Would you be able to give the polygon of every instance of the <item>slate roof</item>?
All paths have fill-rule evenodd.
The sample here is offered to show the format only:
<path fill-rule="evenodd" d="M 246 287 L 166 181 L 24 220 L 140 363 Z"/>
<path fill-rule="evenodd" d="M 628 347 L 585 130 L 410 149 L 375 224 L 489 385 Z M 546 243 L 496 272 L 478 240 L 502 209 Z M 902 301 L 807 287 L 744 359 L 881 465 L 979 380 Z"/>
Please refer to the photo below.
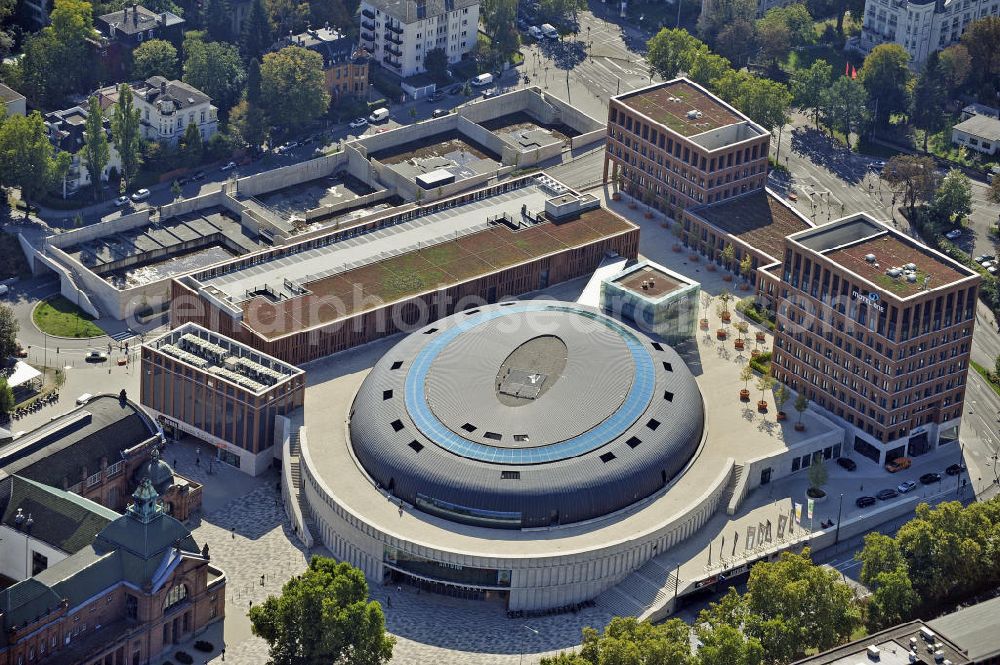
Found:
<path fill-rule="evenodd" d="M 19 508 L 25 517 L 31 516 L 33 523 L 30 528 L 31 536 L 69 554 L 73 554 L 91 543 L 97 533 L 118 517 L 118 513 L 77 495 L 16 476 L 12 476 L 0 481 L 0 501 L 3 524 L 11 528 L 21 530 L 28 528 L 23 525 L 17 525 L 15 519 Z"/>
<path fill-rule="evenodd" d="M 414 0 L 365 0 L 368 4 L 397 19 L 406 24 L 444 14 L 448 12 L 478 5 L 480 0 L 429 0 L 425 2 L 418 2 Z"/>
<path fill-rule="evenodd" d="M 134 94 L 140 95 L 150 104 L 163 100 L 172 101 L 178 110 L 196 106 L 210 102 L 211 98 L 206 94 L 190 85 L 179 80 L 170 81 L 161 76 L 153 76 L 145 81 L 132 86 Z M 165 96 L 161 87 L 165 82 Z"/>
<path fill-rule="evenodd" d="M 185 23 L 184 19 L 170 12 L 156 13 L 142 6 L 136 6 L 120 9 L 97 18 L 98 27 L 104 27 L 102 31 L 110 36 L 110 27 L 114 25 L 115 31 L 130 35 L 161 27 L 170 27 Z"/>
<path fill-rule="evenodd" d="M 123 404 L 117 396 L 99 395 L 87 403 L 36 429 L 11 444 L 0 448 L 0 476 L 16 474 L 47 485 L 61 488 L 65 477 L 71 486 L 80 481 L 83 467 L 90 474 L 99 470 L 102 457 L 107 457 L 109 465 L 121 460 L 121 452 L 158 436 L 158 429 L 150 417 L 136 404 L 126 400 Z"/>

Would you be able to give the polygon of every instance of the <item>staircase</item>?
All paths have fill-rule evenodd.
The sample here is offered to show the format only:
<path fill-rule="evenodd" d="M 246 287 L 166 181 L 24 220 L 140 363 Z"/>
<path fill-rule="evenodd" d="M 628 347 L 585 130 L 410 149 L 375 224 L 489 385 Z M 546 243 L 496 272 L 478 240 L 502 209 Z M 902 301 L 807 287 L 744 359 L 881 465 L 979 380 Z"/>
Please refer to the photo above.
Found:
<path fill-rule="evenodd" d="M 641 616 L 653 608 L 661 606 L 674 596 L 676 581 L 674 574 L 676 564 L 663 554 L 652 559 L 599 596 L 595 603 L 615 616 Z"/>
<path fill-rule="evenodd" d="M 738 501 L 736 506 L 732 506 L 732 501 L 744 472 L 744 466 L 737 464 L 734 468 L 729 480 L 720 498 L 719 508 L 724 509 L 728 515 L 733 515 L 738 508 L 738 504 L 742 499 Z"/>
<path fill-rule="evenodd" d="M 314 541 L 314 534 L 318 533 L 318 528 L 310 513 L 309 507 L 302 490 L 300 460 L 301 451 L 299 430 L 297 427 L 290 437 L 289 450 L 289 467 L 292 484 L 291 490 L 297 503 L 303 519 L 303 527 L 307 534 L 300 534 L 300 538 L 307 547 Z"/>

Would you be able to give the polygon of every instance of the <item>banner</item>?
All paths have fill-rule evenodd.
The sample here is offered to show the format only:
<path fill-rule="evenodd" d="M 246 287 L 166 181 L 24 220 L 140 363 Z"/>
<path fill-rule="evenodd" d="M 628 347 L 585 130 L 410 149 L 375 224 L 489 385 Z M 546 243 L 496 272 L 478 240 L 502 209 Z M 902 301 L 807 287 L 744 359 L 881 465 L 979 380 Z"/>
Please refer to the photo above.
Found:
<path fill-rule="evenodd" d="M 783 540 L 787 518 L 784 514 L 780 514 L 778 518 L 777 532 L 777 536 L 778 540 Z"/>
<path fill-rule="evenodd" d="M 802 503 L 795 503 L 794 505 L 795 517 L 795 521 L 801 524 L 802 518 Z"/>
<path fill-rule="evenodd" d="M 745 550 L 749 550 L 753 548 L 754 544 L 755 532 L 755 526 L 747 526 L 747 535 L 745 541 Z"/>
<path fill-rule="evenodd" d="M 807 501 L 807 515 L 808 519 L 812 520 L 814 512 L 814 499 L 810 498 Z"/>

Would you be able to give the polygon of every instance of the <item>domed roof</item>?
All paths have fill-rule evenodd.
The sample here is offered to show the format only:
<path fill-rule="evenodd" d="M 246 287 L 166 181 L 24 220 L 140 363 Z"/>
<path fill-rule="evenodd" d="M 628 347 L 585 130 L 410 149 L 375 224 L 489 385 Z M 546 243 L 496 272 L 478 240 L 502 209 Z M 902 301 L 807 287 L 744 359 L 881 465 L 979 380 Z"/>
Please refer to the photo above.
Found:
<path fill-rule="evenodd" d="M 160 458 L 158 449 L 154 448 L 151 454 L 150 462 L 140 468 L 139 475 L 140 480 L 148 478 L 151 484 L 158 494 L 162 495 L 174 482 L 174 473 L 171 467 L 164 461 Z"/>
<path fill-rule="evenodd" d="M 438 320 L 403 339 L 374 366 L 355 396 L 350 423 L 351 444 L 359 461 L 376 483 L 422 510 L 454 521 L 505 528 L 539 527 L 588 520 L 622 509 L 664 488 L 680 473 L 699 445 L 703 430 L 703 406 L 699 388 L 682 359 L 673 349 L 597 311 L 574 303 L 531 301 L 485 306 Z"/>

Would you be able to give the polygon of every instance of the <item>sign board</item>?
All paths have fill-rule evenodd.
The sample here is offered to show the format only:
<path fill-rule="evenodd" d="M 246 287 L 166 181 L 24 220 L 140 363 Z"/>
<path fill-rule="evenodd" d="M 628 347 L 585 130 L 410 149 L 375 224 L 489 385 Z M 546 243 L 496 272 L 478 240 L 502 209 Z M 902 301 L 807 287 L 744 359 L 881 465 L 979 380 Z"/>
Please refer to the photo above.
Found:
<path fill-rule="evenodd" d="M 880 312 L 885 313 L 885 306 L 880 303 L 880 298 L 877 292 L 872 292 L 865 295 L 854 289 L 851 294 L 854 299 L 866 301 L 867 305 Z"/>

